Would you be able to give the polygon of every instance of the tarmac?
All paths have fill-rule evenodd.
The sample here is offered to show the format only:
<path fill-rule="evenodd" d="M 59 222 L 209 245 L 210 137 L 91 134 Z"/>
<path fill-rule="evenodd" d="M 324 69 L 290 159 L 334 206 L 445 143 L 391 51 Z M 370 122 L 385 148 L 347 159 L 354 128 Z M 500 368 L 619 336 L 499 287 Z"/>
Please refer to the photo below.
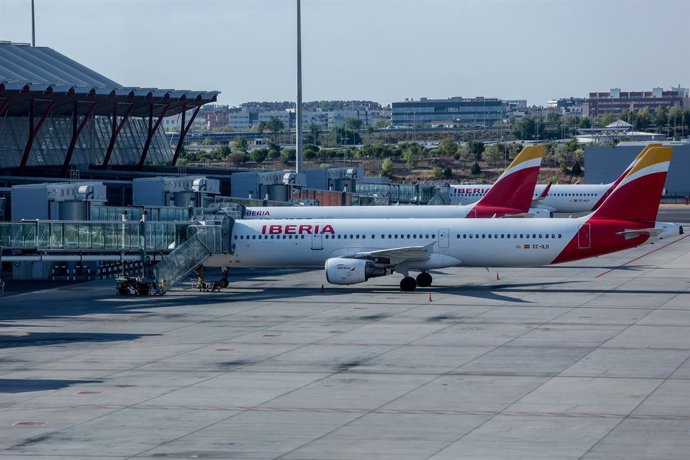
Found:
<path fill-rule="evenodd" d="M 201 293 L 187 286 L 160 297 L 119 297 L 112 281 L 98 281 L 0 297 L 0 458 L 65 459 L 332 459 L 688 459 L 690 447 L 690 234 L 604 257 L 550 267 L 523 269 L 450 269 L 434 272 L 434 287 L 402 294 L 397 274 L 348 287 L 327 285 L 322 271 L 233 271 L 229 288 L 219 293 Z"/>

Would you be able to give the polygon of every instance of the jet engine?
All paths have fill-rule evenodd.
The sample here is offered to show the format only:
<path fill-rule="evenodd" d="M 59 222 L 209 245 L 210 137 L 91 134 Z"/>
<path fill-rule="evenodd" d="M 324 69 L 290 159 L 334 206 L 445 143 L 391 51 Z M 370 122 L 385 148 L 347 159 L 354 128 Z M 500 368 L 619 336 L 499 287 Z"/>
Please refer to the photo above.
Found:
<path fill-rule="evenodd" d="M 378 267 L 371 261 L 361 259 L 339 258 L 331 258 L 326 260 L 325 267 L 327 281 L 332 284 L 346 285 L 362 283 L 372 277 L 383 276 L 387 274 L 385 267 Z"/>

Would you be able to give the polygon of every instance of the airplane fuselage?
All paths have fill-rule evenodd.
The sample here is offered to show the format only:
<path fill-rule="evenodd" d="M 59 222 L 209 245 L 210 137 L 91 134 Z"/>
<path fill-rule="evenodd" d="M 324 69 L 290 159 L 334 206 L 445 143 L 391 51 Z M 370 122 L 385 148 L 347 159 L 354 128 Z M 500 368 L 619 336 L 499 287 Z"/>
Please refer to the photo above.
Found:
<path fill-rule="evenodd" d="M 405 262 L 406 269 L 421 270 L 453 266 L 538 266 L 590 257 L 633 247 L 646 241 L 649 237 L 644 235 L 626 238 L 616 232 L 643 228 L 643 224 L 614 221 L 588 222 L 586 216 L 575 219 L 396 219 L 376 219 L 367 221 L 343 219 L 318 221 L 297 219 L 260 221 L 240 220 L 235 222 L 232 233 L 232 254 L 215 254 L 206 264 L 212 266 L 247 267 L 322 267 L 326 259 L 351 256 L 359 253 L 385 249 L 431 246 L 431 256 L 426 260 Z"/>
<path fill-rule="evenodd" d="M 246 208 L 243 218 L 247 220 L 266 219 L 371 219 L 392 218 L 396 219 L 411 218 L 454 218 L 477 217 L 481 218 L 500 217 L 508 215 L 521 214 L 521 210 L 505 207 L 485 207 L 473 204 L 452 206 L 440 205 L 425 205 L 421 206 L 411 205 L 389 206 L 304 206 L 250 207 Z"/>
<path fill-rule="evenodd" d="M 547 196 L 539 201 L 536 207 L 546 209 L 554 212 L 571 213 L 589 212 L 602 198 L 613 184 L 553 184 L 548 192 Z M 466 205 L 478 201 L 491 186 L 486 184 L 477 184 L 475 185 L 452 185 L 449 192 L 449 198 L 450 204 L 459 204 Z M 546 184 L 537 184 L 534 193 L 534 199 L 538 198 L 547 186 Z"/>

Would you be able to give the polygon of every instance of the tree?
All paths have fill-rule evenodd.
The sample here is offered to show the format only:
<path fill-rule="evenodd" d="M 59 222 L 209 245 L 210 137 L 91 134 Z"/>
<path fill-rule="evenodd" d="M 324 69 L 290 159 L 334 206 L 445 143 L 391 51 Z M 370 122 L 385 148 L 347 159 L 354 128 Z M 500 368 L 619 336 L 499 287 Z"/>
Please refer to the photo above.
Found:
<path fill-rule="evenodd" d="M 229 163 L 234 166 L 238 166 L 243 164 L 246 163 L 247 159 L 247 155 L 243 153 L 232 153 L 228 158 Z"/>
<path fill-rule="evenodd" d="M 275 143 L 270 143 L 268 149 L 268 158 L 271 159 L 276 159 L 280 158 L 280 154 L 281 154 L 279 145 Z"/>
<path fill-rule="evenodd" d="M 211 151 L 210 153 L 211 159 L 219 161 L 219 160 L 223 160 L 225 159 L 232 153 L 230 148 L 226 145 L 224 145 L 220 147 Z"/>
<path fill-rule="evenodd" d="M 592 120 L 588 117 L 584 117 L 579 121 L 578 126 L 578 128 L 583 129 L 587 129 L 592 127 Z"/>
<path fill-rule="evenodd" d="M 422 154 L 423 148 L 420 144 L 416 143 L 408 143 L 403 147 L 402 154 L 402 158 L 406 163 L 408 167 L 415 165 L 418 160 Z"/>
<path fill-rule="evenodd" d="M 280 154 L 280 158 L 283 163 L 287 165 L 290 161 L 295 161 L 296 157 L 296 149 L 292 148 L 287 148 L 282 150 Z"/>
<path fill-rule="evenodd" d="M 480 174 L 481 172 L 481 168 L 477 161 L 476 160 L 472 166 L 471 171 L 471 173 L 476 176 Z"/>
<path fill-rule="evenodd" d="M 537 126 L 536 128 L 535 118 L 531 116 L 526 116 L 516 120 L 513 124 L 513 133 L 516 138 L 521 139 L 530 139 L 534 138 L 537 132 Z"/>
<path fill-rule="evenodd" d="M 329 147 L 336 147 L 339 145 L 354 145 L 363 143 L 361 137 L 357 131 L 353 130 L 349 130 L 344 127 L 334 127 L 328 132 L 323 141 L 323 145 Z"/>
<path fill-rule="evenodd" d="M 607 126 L 615 121 L 614 116 L 610 113 L 605 113 L 600 119 L 600 126 L 604 127 Z"/>
<path fill-rule="evenodd" d="M 273 142 L 277 142 L 279 134 L 286 128 L 282 120 L 274 116 L 271 116 L 266 124 L 267 128 L 272 132 L 272 136 Z"/>
<path fill-rule="evenodd" d="M 315 145 L 311 144 L 307 144 L 306 146 L 305 144 L 303 151 L 305 161 L 306 160 L 313 160 L 317 158 L 319 150 L 319 147 Z"/>
<path fill-rule="evenodd" d="M 232 149 L 231 149 L 233 153 L 241 153 L 246 154 L 248 147 L 248 143 L 246 139 L 244 137 L 238 136 L 232 142 Z"/>
<path fill-rule="evenodd" d="M 357 131 L 357 130 L 361 129 L 363 122 L 359 118 L 349 117 L 345 119 L 344 124 L 345 129 Z"/>
<path fill-rule="evenodd" d="M 483 152 L 485 147 L 483 142 L 475 140 L 470 140 L 467 145 L 470 153 L 474 156 L 477 161 L 481 160 Z"/>
<path fill-rule="evenodd" d="M 579 161 L 576 161 L 571 170 L 572 174 L 576 176 L 581 176 L 582 174 L 582 169 Z"/>
<path fill-rule="evenodd" d="M 505 156 L 497 144 L 493 144 L 484 150 L 483 158 L 484 158 L 490 166 L 496 167 L 502 164 L 505 160 Z"/>
<path fill-rule="evenodd" d="M 560 165 L 565 165 L 566 167 L 570 166 L 573 162 L 574 156 L 574 150 L 571 150 L 567 144 L 558 144 L 555 148 L 554 154 L 556 162 Z"/>
<path fill-rule="evenodd" d="M 455 142 L 452 137 L 445 137 L 439 141 L 438 148 L 438 153 L 442 156 L 451 157 L 455 155 L 458 149 L 458 145 Z"/>
<path fill-rule="evenodd" d="M 285 126 L 282 120 L 274 116 L 271 116 L 266 124 L 266 126 L 270 131 L 274 133 L 278 133 L 282 131 L 283 130 Z"/>
<path fill-rule="evenodd" d="M 309 125 L 307 136 L 305 136 L 304 143 L 306 145 L 311 145 L 315 146 L 319 145 L 320 129 L 316 124 L 313 123 Z"/>
<path fill-rule="evenodd" d="M 443 168 L 442 177 L 446 179 L 452 179 L 453 175 L 453 171 L 451 167 L 447 165 Z"/>
<path fill-rule="evenodd" d="M 249 158 L 253 161 L 257 163 L 261 163 L 267 159 L 268 155 L 268 149 L 264 148 L 260 148 L 262 149 L 256 149 L 252 151 L 249 155 Z"/>
<path fill-rule="evenodd" d="M 634 130 L 644 130 L 648 129 L 648 128 L 651 123 L 651 115 L 648 107 L 644 107 L 636 113 L 634 124 Z"/>
<path fill-rule="evenodd" d="M 385 158 L 382 163 L 381 165 L 382 175 L 388 177 L 390 177 L 392 173 L 392 169 L 394 165 L 393 161 L 389 158 Z"/>
<path fill-rule="evenodd" d="M 661 106 L 657 106 L 654 112 L 653 118 L 654 120 L 654 124 L 656 128 L 656 132 L 659 133 L 664 132 L 666 127 L 669 116 L 669 110 L 665 107 Z"/>

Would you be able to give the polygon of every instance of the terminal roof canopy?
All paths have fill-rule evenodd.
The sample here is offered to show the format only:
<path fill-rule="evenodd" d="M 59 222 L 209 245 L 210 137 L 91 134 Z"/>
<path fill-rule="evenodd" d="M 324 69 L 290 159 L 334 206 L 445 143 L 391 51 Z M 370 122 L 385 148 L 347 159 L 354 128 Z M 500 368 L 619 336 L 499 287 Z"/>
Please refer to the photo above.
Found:
<path fill-rule="evenodd" d="M 118 110 L 118 116 L 131 109 L 130 115 L 136 117 L 150 116 L 152 109 L 157 116 L 164 110 L 167 117 L 216 100 L 218 91 L 199 91 L 130 87 L 125 87 L 50 48 L 7 42 L 0 42 L 0 108 L 4 108 L 4 115 L 17 116 L 28 115 L 32 102 L 54 103 L 52 113 L 56 115 L 71 115 L 74 111 L 75 103 L 93 103 L 83 110 L 88 110 L 95 103 L 95 115 L 113 115 L 113 107 L 121 106 Z"/>

